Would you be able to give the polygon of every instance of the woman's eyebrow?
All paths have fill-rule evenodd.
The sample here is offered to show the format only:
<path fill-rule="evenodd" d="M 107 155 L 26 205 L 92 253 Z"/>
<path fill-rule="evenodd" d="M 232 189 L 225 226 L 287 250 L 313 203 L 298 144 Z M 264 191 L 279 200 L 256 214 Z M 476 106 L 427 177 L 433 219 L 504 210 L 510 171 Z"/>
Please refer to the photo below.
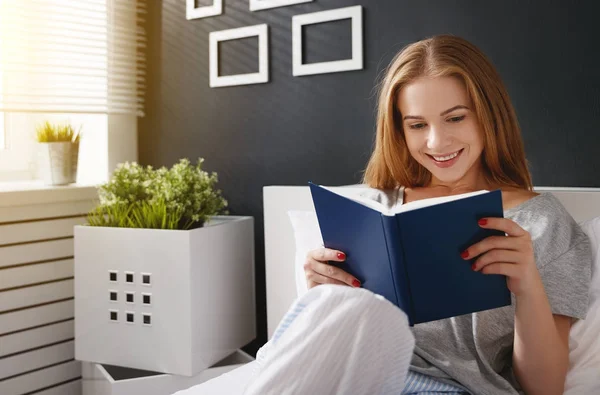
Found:
<path fill-rule="evenodd" d="M 443 116 L 457 109 L 465 109 L 469 110 L 469 108 L 467 106 L 463 105 L 457 105 L 440 113 L 440 116 Z M 403 117 L 403 120 L 412 119 L 425 119 L 421 116 L 419 116 L 407 115 Z"/>

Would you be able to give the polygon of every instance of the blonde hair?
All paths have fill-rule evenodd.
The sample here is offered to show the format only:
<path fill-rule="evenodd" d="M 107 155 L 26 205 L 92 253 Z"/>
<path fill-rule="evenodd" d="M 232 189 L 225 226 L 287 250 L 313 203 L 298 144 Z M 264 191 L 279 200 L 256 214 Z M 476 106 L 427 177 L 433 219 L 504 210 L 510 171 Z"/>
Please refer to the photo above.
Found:
<path fill-rule="evenodd" d="M 438 35 L 409 45 L 397 54 L 386 70 L 385 75 L 379 87 L 379 94 L 375 146 L 365 171 L 363 182 L 374 188 L 392 189 L 402 185 L 409 187 L 427 186 L 431 180 L 431 173 L 411 157 L 406 144 L 402 123 L 402 117 L 397 106 L 398 94 L 403 87 L 421 77 L 436 77 L 451 76 L 459 78 L 466 88 L 483 135 L 484 148 L 481 157 L 485 180 L 491 185 L 523 188 L 529 190 L 534 189 L 528 168 L 519 124 L 508 94 L 498 73 L 492 64 L 478 48 L 464 39 L 451 35 Z"/>

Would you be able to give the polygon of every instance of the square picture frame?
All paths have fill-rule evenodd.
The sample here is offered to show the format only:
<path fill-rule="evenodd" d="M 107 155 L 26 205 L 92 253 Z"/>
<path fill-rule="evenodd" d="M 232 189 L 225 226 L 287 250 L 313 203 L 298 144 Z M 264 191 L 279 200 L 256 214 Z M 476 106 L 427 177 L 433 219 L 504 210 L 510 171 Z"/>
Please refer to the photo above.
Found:
<path fill-rule="evenodd" d="M 363 36 L 362 7 L 361 5 L 293 16 L 292 19 L 292 50 L 293 54 L 292 71 L 293 76 L 299 76 L 330 73 L 358 70 L 363 69 Z M 303 41 L 302 40 L 302 28 L 308 25 L 336 21 L 346 19 L 351 19 L 352 31 L 352 59 L 341 60 L 304 64 L 302 54 Z"/>
<path fill-rule="evenodd" d="M 250 11 L 257 11 L 274 8 L 294 5 L 302 3 L 307 3 L 315 0 L 249 0 L 249 7 Z"/>
<path fill-rule="evenodd" d="M 251 26 L 212 32 L 209 35 L 209 61 L 210 65 L 209 76 L 209 84 L 210 88 L 264 83 L 269 82 L 269 59 L 268 38 L 269 32 L 267 23 Z M 219 76 L 219 42 L 251 37 L 258 36 L 259 68 L 259 72 L 223 76 Z"/>
<path fill-rule="evenodd" d="M 195 7 L 195 0 L 186 0 L 186 19 L 188 20 L 204 18 L 223 14 L 222 13 L 222 4 L 223 0 L 213 0 L 213 4 L 210 6 Z"/>

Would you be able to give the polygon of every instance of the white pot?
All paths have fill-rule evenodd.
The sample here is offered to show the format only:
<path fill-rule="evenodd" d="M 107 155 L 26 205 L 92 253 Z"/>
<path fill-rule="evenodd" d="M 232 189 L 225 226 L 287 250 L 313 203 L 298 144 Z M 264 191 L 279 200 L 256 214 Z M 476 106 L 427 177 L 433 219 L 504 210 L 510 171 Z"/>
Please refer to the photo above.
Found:
<path fill-rule="evenodd" d="M 74 289 L 75 297 L 75 358 L 78 360 L 187 376 L 194 376 L 253 340 L 256 335 L 254 271 L 254 234 L 252 217 L 221 216 L 212 218 L 204 227 L 187 231 L 76 226 L 74 239 L 75 261 Z M 111 281 L 110 273 L 116 273 L 116 281 Z M 133 322 L 127 322 L 128 314 L 132 314 Z M 111 300 L 111 292 L 116 294 L 117 300 Z M 127 295 L 133 295 L 133 302 L 127 300 Z M 150 298 L 150 304 L 145 303 L 144 297 Z M 144 319 L 150 319 L 150 325 L 144 323 Z"/>
<path fill-rule="evenodd" d="M 47 143 L 39 143 L 39 149 L 40 169 L 42 178 L 45 184 L 50 185 L 64 185 L 76 182 L 78 162 L 79 144 L 70 142 L 51 142 Z"/>
<path fill-rule="evenodd" d="M 177 391 L 183 390 L 202 383 L 238 368 L 254 360 L 252 357 L 242 351 L 238 350 L 221 362 L 192 377 L 178 376 L 166 374 L 160 374 L 115 366 L 87 363 L 82 363 L 82 395 L 130 395 L 134 394 L 155 395 L 170 395 Z"/>

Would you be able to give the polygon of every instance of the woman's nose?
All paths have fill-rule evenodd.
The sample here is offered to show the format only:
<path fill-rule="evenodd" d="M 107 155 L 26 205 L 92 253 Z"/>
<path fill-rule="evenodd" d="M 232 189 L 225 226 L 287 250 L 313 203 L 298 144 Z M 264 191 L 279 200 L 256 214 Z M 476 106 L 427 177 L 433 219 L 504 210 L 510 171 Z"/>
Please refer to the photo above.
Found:
<path fill-rule="evenodd" d="M 428 149 L 437 153 L 444 153 L 443 150 L 444 147 L 449 146 L 449 138 L 448 134 L 444 131 L 442 127 L 431 127 L 427 136 L 427 147 Z"/>

